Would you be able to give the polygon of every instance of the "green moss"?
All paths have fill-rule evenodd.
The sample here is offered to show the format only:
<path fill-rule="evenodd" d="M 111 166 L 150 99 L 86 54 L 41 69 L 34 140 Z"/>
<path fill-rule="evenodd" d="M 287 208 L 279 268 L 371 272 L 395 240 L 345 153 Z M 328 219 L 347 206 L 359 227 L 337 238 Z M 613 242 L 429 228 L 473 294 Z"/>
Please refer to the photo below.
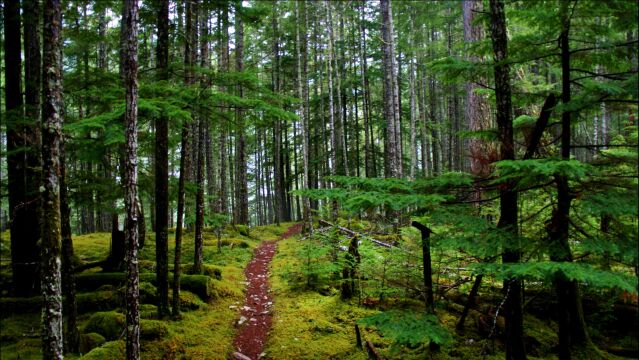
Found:
<path fill-rule="evenodd" d="M 122 305 L 122 299 L 121 294 L 114 290 L 96 291 L 88 293 L 81 293 L 77 294 L 76 298 L 78 310 L 79 313 L 84 313 L 96 311 L 107 311 Z"/>
<path fill-rule="evenodd" d="M 84 328 L 83 333 L 97 333 L 103 336 L 108 340 L 115 340 L 119 338 L 123 331 L 125 324 L 125 317 L 123 314 L 113 311 L 108 312 L 98 312 L 92 315 Z"/>
<path fill-rule="evenodd" d="M 180 292 L 180 306 L 183 311 L 190 310 L 197 310 L 206 307 L 206 303 L 201 300 L 198 296 L 188 291 L 182 290 Z M 170 290 L 170 296 L 172 296 L 172 292 Z"/>
<path fill-rule="evenodd" d="M 139 310 L 140 312 L 140 318 L 143 319 L 154 319 L 157 315 L 157 307 L 156 305 L 148 304 L 140 304 Z"/>
<path fill-rule="evenodd" d="M 169 333 L 169 329 L 166 322 L 158 320 L 140 320 L 140 335 L 141 339 L 148 340 L 155 340 L 160 339 L 166 337 Z"/>
<path fill-rule="evenodd" d="M 101 335 L 97 333 L 90 333 L 86 334 L 80 334 L 80 352 L 84 354 L 89 353 L 93 349 L 102 345 L 106 342 L 106 339 Z"/>
<path fill-rule="evenodd" d="M 274 308 L 274 320 L 266 350 L 267 356 L 284 359 L 293 358 L 321 358 L 366 359 L 366 353 L 356 348 L 355 343 L 354 325 L 357 320 L 375 312 L 371 310 L 361 308 L 340 300 L 338 295 L 324 296 L 316 292 L 294 290 L 286 280 L 287 268 L 300 266 L 300 260 L 296 255 L 296 248 L 300 245 L 296 238 L 289 238 L 278 243 L 278 252 L 272 264 L 272 274 L 271 279 L 272 289 L 275 295 Z"/>
<path fill-rule="evenodd" d="M 218 280 L 222 280 L 222 269 L 216 266 L 209 265 L 203 264 L 201 273 L 195 275 L 206 275 Z M 188 274 L 193 275 L 193 264 L 186 264 L 181 266 L 181 270 L 183 274 Z"/>
<path fill-rule="evenodd" d="M 87 360 L 120 360 L 126 358 L 126 351 L 125 342 L 122 340 L 115 341 L 110 341 L 99 347 L 94 349 L 81 358 Z"/>
<path fill-rule="evenodd" d="M 139 283 L 139 294 L 141 303 L 156 303 L 158 300 L 158 295 L 157 290 L 155 286 L 149 282 L 144 281 Z"/>
<path fill-rule="evenodd" d="M 77 288 L 87 291 L 91 291 L 102 285 L 107 285 L 124 286 L 125 273 L 83 273 L 76 276 L 76 282 Z M 181 275 L 180 280 L 181 288 L 188 290 L 196 294 L 206 301 L 212 300 L 216 295 L 213 280 L 211 277 L 204 275 Z M 140 273 L 140 283 L 148 282 L 154 284 L 156 280 L 156 273 Z M 151 290 L 149 287 L 147 290 Z"/>

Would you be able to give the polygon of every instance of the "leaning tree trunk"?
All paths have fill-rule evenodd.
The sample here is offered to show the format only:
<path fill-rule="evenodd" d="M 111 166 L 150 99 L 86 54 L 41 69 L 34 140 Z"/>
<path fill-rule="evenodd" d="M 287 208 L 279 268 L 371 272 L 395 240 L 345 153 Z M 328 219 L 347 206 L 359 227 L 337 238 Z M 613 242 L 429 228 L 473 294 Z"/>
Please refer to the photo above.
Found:
<path fill-rule="evenodd" d="M 124 0 L 122 42 L 123 48 L 123 69 L 126 105 L 125 110 L 125 130 L 124 179 L 125 225 L 126 259 L 127 268 L 126 287 L 126 347 L 127 359 L 140 359 L 140 334 L 139 301 L 138 239 L 139 233 L 138 225 L 137 186 L 137 114 L 138 85 L 137 46 L 138 24 L 138 7 L 137 0 Z"/>
<path fill-rule="evenodd" d="M 490 0 L 491 30 L 491 36 L 494 55 L 494 70 L 497 111 L 497 123 L 501 141 L 501 160 L 514 160 L 515 156 L 512 121 L 511 87 L 510 82 L 509 65 L 503 62 L 507 59 L 507 32 L 503 0 Z M 504 288 L 506 299 L 504 306 L 506 322 L 506 359 L 527 359 L 523 339 L 523 320 L 522 287 L 521 280 L 514 278 L 509 278 L 504 283 Z M 500 190 L 500 218 L 497 226 L 515 239 L 517 238 L 518 215 L 517 194 L 511 183 L 505 183 Z M 502 263 L 519 263 L 521 256 L 521 251 L 519 246 L 505 242 L 502 257 Z"/>
<path fill-rule="evenodd" d="M 62 294 L 61 291 L 61 224 L 60 201 L 60 145 L 62 129 L 62 55 L 61 48 L 62 42 L 61 33 L 62 23 L 61 4 L 60 0 L 47 0 L 45 5 L 44 24 L 43 89 L 44 93 L 42 110 L 43 118 L 42 126 L 43 140 L 42 152 L 43 164 L 42 170 L 43 190 L 41 194 L 42 200 L 41 279 L 43 302 L 42 320 L 43 324 L 42 335 L 43 359 L 63 359 Z"/>

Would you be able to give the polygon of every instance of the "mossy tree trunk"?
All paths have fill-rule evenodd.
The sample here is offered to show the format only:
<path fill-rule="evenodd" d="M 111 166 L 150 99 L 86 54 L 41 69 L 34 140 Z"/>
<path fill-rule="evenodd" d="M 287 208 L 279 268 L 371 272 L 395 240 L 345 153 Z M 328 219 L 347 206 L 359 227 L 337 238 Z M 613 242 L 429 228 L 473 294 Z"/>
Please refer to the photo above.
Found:
<path fill-rule="evenodd" d="M 127 273 L 125 302 L 126 306 L 126 347 L 127 359 L 135 360 L 140 358 L 139 280 L 138 257 L 139 227 L 138 229 L 139 213 L 137 187 L 137 151 L 138 79 L 137 50 L 138 20 L 138 5 L 137 0 L 124 0 L 122 36 L 123 70 L 126 104 L 124 117 L 125 121 L 124 183 L 125 222 L 126 261 Z"/>
<path fill-rule="evenodd" d="M 44 91 L 42 131 L 43 137 L 42 155 L 43 161 L 42 173 L 43 187 L 42 195 L 41 285 L 43 303 L 42 320 L 43 324 L 42 333 L 42 350 L 44 359 L 63 359 L 63 331 L 62 308 L 61 273 L 61 224 L 60 201 L 60 146 L 62 130 L 62 55 L 61 48 L 62 42 L 61 33 L 62 23 L 61 0 L 47 0 L 45 4 L 44 21 L 43 91 Z"/>

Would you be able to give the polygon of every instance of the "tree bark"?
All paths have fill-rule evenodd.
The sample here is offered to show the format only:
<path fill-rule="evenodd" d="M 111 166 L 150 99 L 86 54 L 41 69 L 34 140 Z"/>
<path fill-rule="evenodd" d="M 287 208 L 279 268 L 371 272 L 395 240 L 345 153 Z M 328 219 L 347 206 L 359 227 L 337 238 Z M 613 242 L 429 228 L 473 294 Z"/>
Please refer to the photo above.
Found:
<path fill-rule="evenodd" d="M 172 315 L 176 318 L 180 318 L 180 286 L 181 264 L 181 249 L 185 207 L 185 188 L 187 179 L 190 172 L 190 154 L 191 152 L 189 139 L 190 137 L 190 123 L 184 123 L 182 129 L 180 164 L 180 171 L 178 187 L 178 200 L 175 239 L 174 272 L 172 287 Z M 193 84 L 193 69 L 194 61 L 192 47 L 195 46 L 193 37 L 191 32 L 193 19 L 193 11 L 192 4 L 190 1 L 186 3 L 186 28 L 190 30 L 184 38 L 185 47 L 184 56 L 184 84 L 188 86 Z"/>
<path fill-rule="evenodd" d="M 337 131 L 337 126 L 335 116 L 334 96 L 333 91 L 333 60 L 334 56 L 333 47 L 333 28 L 332 13 L 331 9 L 332 5 L 328 0 L 325 1 L 327 14 L 326 19 L 329 34 L 328 49 L 328 68 L 327 72 L 328 80 L 329 102 L 330 135 L 330 160 L 331 158 L 330 174 L 333 176 L 337 175 L 338 163 L 338 140 L 339 135 Z M 338 213 L 338 204 L 336 200 L 332 200 L 331 211 L 331 219 L 335 222 L 337 221 Z"/>
<path fill-rule="evenodd" d="M 392 10 L 390 0 L 380 0 L 382 24 L 381 23 L 382 45 L 382 60 L 384 83 L 384 94 L 383 98 L 384 104 L 384 117 L 386 121 L 385 154 L 385 176 L 388 178 L 401 178 L 402 174 L 401 143 L 400 139 L 399 114 L 398 93 L 397 84 L 393 34 Z"/>
<path fill-rule="evenodd" d="M 227 147 L 226 143 L 227 139 L 227 124 L 223 117 L 221 117 L 220 124 L 219 147 L 220 151 L 219 164 L 219 186 L 218 199 L 219 203 L 217 211 L 225 215 L 228 211 L 227 188 L 227 161 L 226 159 Z M 224 73 L 229 73 L 229 54 L 228 11 L 228 3 L 224 3 L 221 19 L 221 38 L 219 59 L 220 71 Z M 222 91 L 226 92 L 228 89 L 226 86 L 222 86 Z"/>
<path fill-rule="evenodd" d="M 236 216 L 235 223 L 249 225 L 249 211 L 247 169 L 246 148 L 246 132 L 243 108 L 242 110 L 239 106 L 236 110 L 236 121 L 238 125 L 237 133 L 236 170 Z M 244 26 L 241 11 L 241 2 L 238 2 L 236 9 L 235 22 L 235 43 L 236 51 L 235 55 L 236 65 L 236 70 L 238 73 L 244 71 Z M 245 93 L 241 84 L 236 87 L 238 95 L 241 99 Z"/>
<path fill-rule="evenodd" d="M 15 296 L 32 296 L 38 293 L 39 288 L 38 267 L 40 260 L 38 242 L 40 238 L 40 229 L 33 224 L 38 224 L 38 200 L 37 179 L 39 175 L 34 174 L 29 170 L 34 158 L 38 159 L 39 155 L 32 153 L 27 149 L 39 149 L 39 144 L 35 143 L 32 134 L 38 133 L 36 121 L 28 126 L 24 126 L 23 115 L 23 103 L 21 81 L 21 63 L 20 14 L 19 1 L 15 0 L 4 2 L 4 30 L 5 90 L 8 188 L 11 254 L 12 278 L 13 288 Z M 27 65 L 27 76 L 36 75 L 30 73 L 31 66 Z M 29 78 L 31 84 L 35 85 L 32 78 Z M 27 90 L 32 90 L 27 83 Z M 27 42 L 27 51 L 30 47 Z"/>
<path fill-rule="evenodd" d="M 489 110 L 487 100 L 485 95 L 477 94 L 476 89 L 479 87 L 472 81 L 466 82 L 466 94 L 465 115 L 469 131 L 475 131 L 486 130 L 490 128 Z M 483 8 L 481 1 L 466 0 L 462 3 L 464 30 L 464 41 L 469 45 L 482 40 L 483 36 L 481 25 L 476 22 L 476 15 L 482 12 Z M 492 150 L 489 144 L 484 141 L 477 139 L 471 139 L 468 145 L 470 161 L 470 170 L 472 175 L 479 177 L 484 177 L 490 174 L 490 159 L 488 155 Z M 468 60 L 474 62 L 480 61 L 479 57 L 472 55 L 468 55 Z"/>
<path fill-rule="evenodd" d="M 43 104 L 42 112 L 43 116 L 42 127 L 43 140 L 42 153 L 43 163 L 42 172 L 43 190 L 41 195 L 42 199 L 41 279 L 43 303 L 42 320 L 43 324 L 42 333 L 42 349 L 44 359 L 63 359 L 63 331 L 62 308 L 61 273 L 61 224 L 60 201 L 60 145 L 63 119 L 62 86 L 62 40 L 61 35 L 62 23 L 61 2 L 57 0 L 47 0 L 45 4 L 43 37 L 44 41 L 43 62 Z"/>
<path fill-rule="evenodd" d="M 124 0 L 122 44 L 123 60 L 123 69 L 126 105 L 124 114 L 125 122 L 124 187 L 126 259 L 127 267 L 126 298 L 126 349 L 127 359 L 140 359 L 140 325 L 139 302 L 139 281 L 138 254 L 139 230 L 138 226 L 139 218 L 137 202 L 138 198 L 137 189 L 137 145 L 138 85 L 137 44 L 138 26 L 138 5 L 137 0 Z"/>
<path fill-rule="evenodd" d="M 433 294 L 432 271 L 431 261 L 430 242 L 430 235 L 433 231 L 426 226 L 414 220 L 411 225 L 421 231 L 423 260 L 423 276 L 426 308 L 429 313 L 434 313 L 434 298 Z"/>
<path fill-rule="evenodd" d="M 509 65 L 503 62 L 508 58 L 507 45 L 507 32 L 503 0 L 490 0 L 491 35 L 495 66 L 494 70 L 497 113 L 496 117 L 501 143 L 500 154 L 500 160 L 515 160 L 512 120 L 511 86 L 510 82 Z M 504 287 L 506 299 L 504 306 L 506 322 L 506 359 L 527 359 L 523 339 L 523 318 L 522 287 L 521 280 L 514 278 L 504 280 Z M 521 256 L 521 252 L 518 238 L 518 208 L 517 193 L 513 188 L 512 183 L 502 184 L 500 191 L 500 217 L 497 227 L 506 231 L 515 240 L 505 242 L 503 246 L 502 263 L 519 263 Z"/>
<path fill-rule="evenodd" d="M 61 221 L 62 261 L 62 288 L 64 297 L 63 312 L 66 318 L 66 322 L 64 330 L 64 347 L 66 353 L 79 353 L 79 348 L 80 336 L 77 324 L 77 318 L 78 314 L 77 310 L 75 276 L 75 268 L 73 263 L 74 253 L 70 220 L 70 209 L 68 201 L 68 196 L 66 180 L 65 154 L 64 139 L 60 141 L 60 199 Z"/>
<path fill-rule="evenodd" d="M 302 20 L 300 15 L 299 2 L 295 2 L 296 20 L 297 66 L 297 89 L 301 105 L 300 109 L 301 127 L 303 166 L 302 170 L 303 174 L 302 188 L 309 189 L 311 188 L 309 172 L 309 143 L 308 139 L 309 129 L 309 121 L 307 115 L 306 108 L 308 95 L 307 74 L 307 45 L 307 29 L 308 17 L 307 8 L 308 4 L 304 1 L 304 29 L 300 30 Z M 309 198 L 305 196 L 302 198 L 303 206 L 303 219 L 309 232 L 313 233 L 313 222 Z"/>
<path fill-rule="evenodd" d="M 156 251 L 156 268 L 158 299 L 158 317 L 161 319 L 169 315 L 169 306 L 168 293 L 169 283 L 168 252 L 168 221 L 169 201 L 168 142 L 168 117 L 163 113 L 156 121 L 155 158 L 155 211 Z M 157 64 L 157 76 L 159 81 L 168 81 L 169 77 L 168 71 L 169 57 L 169 0 L 157 0 L 157 18 L 158 36 L 156 52 Z"/>

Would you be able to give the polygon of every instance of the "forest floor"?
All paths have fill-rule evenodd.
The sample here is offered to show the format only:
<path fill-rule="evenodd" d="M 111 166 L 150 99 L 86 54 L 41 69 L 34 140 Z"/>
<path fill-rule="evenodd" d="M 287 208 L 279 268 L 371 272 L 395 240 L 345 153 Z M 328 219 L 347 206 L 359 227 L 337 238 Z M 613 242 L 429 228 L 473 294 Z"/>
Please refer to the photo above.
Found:
<path fill-rule="evenodd" d="M 155 246 L 153 233 L 147 234 L 145 247 L 140 252 L 141 289 L 142 359 L 227 359 L 237 352 L 252 360 L 305 359 L 336 359 L 363 360 L 367 358 L 366 351 L 356 345 L 355 325 L 359 324 L 363 341 L 370 341 L 385 359 L 473 359 L 492 360 L 503 359 L 503 317 L 494 317 L 494 306 L 502 300 L 500 282 L 488 279 L 480 291 L 478 305 L 470 312 L 464 333 L 457 333 L 455 329 L 470 283 L 438 297 L 436 312 L 439 326 L 452 338 L 449 343 L 434 351 L 423 338 L 403 346 L 375 326 L 364 326 L 362 319 L 398 311 L 408 314 L 423 314 L 424 306 L 421 296 L 409 288 L 393 286 L 402 279 L 411 280 L 401 270 L 420 270 L 399 257 L 400 268 L 387 270 L 379 255 L 400 257 L 364 241 L 360 246 L 362 275 L 358 282 L 358 292 L 352 299 L 342 299 L 340 292 L 340 279 L 334 277 L 344 265 L 334 260 L 318 238 L 328 241 L 334 237 L 329 231 L 318 231 L 315 239 L 300 235 L 301 225 L 292 223 L 251 228 L 228 226 L 221 232 L 221 252 L 215 231 L 208 229 L 204 234 L 204 275 L 195 275 L 192 280 L 206 278 L 206 295 L 196 288 L 181 290 L 182 318 L 178 320 L 157 320 L 157 292 L 153 282 L 155 275 Z M 82 334 L 83 359 L 124 359 L 123 322 L 123 284 L 100 282 L 114 275 L 93 269 L 79 274 L 78 293 L 79 327 Z M 0 359 L 41 359 L 39 297 L 17 299 L 8 297 L 10 268 L 5 263 L 0 270 Z M 552 319 L 550 295 L 542 289 L 528 296 L 525 330 L 529 359 L 556 359 L 557 325 Z M 586 293 L 587 319 L 593 326 L 591 334 L 601 348 L 638 349 L 636 331 L 627 329 L 632 322 L 616 314 L 612 299 L 609 307 L 591 306 L 601 295 Z M 75 255 L 83 262 L 93 262 L 104 258 L 109 252 L 110 233 L 97 233 L 74 237 Z M 193 233 L 186 233 L 183 251 L 184 274 L 188 274 L 193 260 Z M 416 247 L 420 238 L 412 228 L 402 232 L 403 247 Z M 360 231 L 374 231 L 370 223 L 361 221 L 339 224 Z M 3 259 L 9 259 L 8 233 L 3 233 L 0 254 Z M 414 339 L 424 329 L 414 328 L 401 336 Z M 387 282 L 376 281 L 380 268 L 388 273 Z M 453 281 L 442 277 L 437 281 L 442 287 Z M 606 353 L 599 358 L 623 359 Z M 170 253 L 175 249 L 170 235 Z M 79 359 L 76 354 L 67 359 Z"/>
<path fill-rule="evenodd" d="M 241 309 L 241 316 L 238 324 L 242 326 L 235 339 L 234 344 L 237 350 L 235 354 L 236 358 L 243 359 L 247 357 L 251 359 L 258 359 L 264 356 L 263 351 L 272 323 L 272 311 L 273 300 L 269 284 L 269 268 L 277 247 L 277 241 L 264 241 L 255 249 L 254 256 L 244 272 L 247 283 L 244 305 Z M 302 228 L 302 224 L 297 224 L 290 227 L 278 240 L 286 239 L 300 232 Z"/>

